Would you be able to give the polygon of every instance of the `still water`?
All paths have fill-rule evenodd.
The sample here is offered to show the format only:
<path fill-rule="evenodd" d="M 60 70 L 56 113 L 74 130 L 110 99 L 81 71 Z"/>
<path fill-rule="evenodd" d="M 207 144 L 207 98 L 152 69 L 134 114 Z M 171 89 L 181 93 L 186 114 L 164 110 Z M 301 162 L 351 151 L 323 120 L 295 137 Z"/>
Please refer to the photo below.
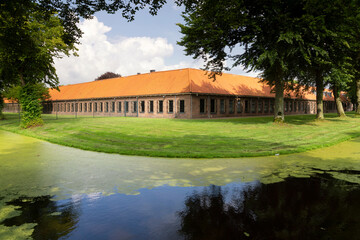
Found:
<path fill-rule="evenodd" d="M 293 155 L 268 157 L 233 159 L 173 159 L 124 156 L 91 152 L 55 145 L 43 141 L 6 132 L 0 130 L 0 239 L 262 239 L 360 239 L 360 138 L 331 147 Z"/>

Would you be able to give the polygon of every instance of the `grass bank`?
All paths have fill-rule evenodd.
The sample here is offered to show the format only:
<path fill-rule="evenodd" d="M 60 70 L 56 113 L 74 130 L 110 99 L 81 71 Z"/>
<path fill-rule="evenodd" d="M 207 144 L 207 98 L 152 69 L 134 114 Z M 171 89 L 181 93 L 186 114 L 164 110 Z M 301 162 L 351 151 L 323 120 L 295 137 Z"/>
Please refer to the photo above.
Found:
<path fill-rule="evenodd" d="M 80 117 L 76 118 L 66 117 L 56 120 L 50 115 L 44 115 L 45 126 L 25 130 L 19 128 L 18 115 L 5 113 L 6 120 L 0 121 L 0 129 L 17 133 L 45 140 L 57 144 L 88 150 L 129 155 L 135 155 L 165 157 L 217 158 L 261 156 L 280 154 L 286 154 L 305 151 L 332 145 L 356 137 L 360 136 L 360 119 L 354 117 L 354 113 L 348 114 L 349 118 L 341 119 L 334 114 L 326 114 L 326 121 L 314 121 L 314 115 L 286 116 L 286 124 L 274 124 L 271 117 L 263 117 L 228 119 L 194 120 L 164 119 L 131 118 L 121 117 Z"/>

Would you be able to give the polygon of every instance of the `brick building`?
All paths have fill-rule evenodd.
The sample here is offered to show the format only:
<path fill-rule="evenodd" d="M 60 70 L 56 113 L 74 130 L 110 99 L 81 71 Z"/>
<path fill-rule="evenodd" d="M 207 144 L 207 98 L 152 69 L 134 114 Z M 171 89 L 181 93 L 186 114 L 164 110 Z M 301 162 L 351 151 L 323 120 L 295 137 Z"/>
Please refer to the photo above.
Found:
<path fill-rule="evenodd" d="M 267 84 L 259 82 L 259 78 L 248 77 L 225 73 L 214 80 L 208 78 L 205 71 L 187 68 L 183 69 L 148 73 L 70 85 L 60 86 L 60 92 L 54 89 L 50 89 L 51 100 L 44 103 L 44 113 L 72 114 L 85 115 L 144 117 L 169 118 L 209 118 L 266 115 L 273 115 L 274 107 L 274 95 Z M 316 114 L 316 98 L 315 91 L 313 90 L 298 95 L 292 92 L 285 93 L 284 106 L 285 114 Z M 333 96 L 329 90 L 324 90 L 324 112 L 335 112 L 336 108 Z M 15 108 L 13 103 L 6 103 L 5 112 Z M 344 101 L 345 110 L 351 110 L 351 104 Z"/>

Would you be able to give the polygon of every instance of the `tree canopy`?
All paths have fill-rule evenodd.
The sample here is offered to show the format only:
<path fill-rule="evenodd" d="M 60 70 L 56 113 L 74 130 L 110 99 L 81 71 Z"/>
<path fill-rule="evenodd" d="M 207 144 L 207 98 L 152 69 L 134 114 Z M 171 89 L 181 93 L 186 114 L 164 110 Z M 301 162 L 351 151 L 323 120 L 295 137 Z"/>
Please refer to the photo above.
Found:
<path fill-rule="evenodd" d="M 121 75 L 116 73 L 111 72 L 107 72 L 103 74 L 96 78 L 95 81 L 102 80 L 106 79 L 113 78 L 121 77 Z"/>
<path fill-rule="evenodd" d="M 206 0 L 202 1 L 184 0 L 179 2 L 185 4 L 186 9 L 183 15 L 186 24 L 179 24 L 181 31 L 184 35 L 179 44 L 185 47 L 186 54 L 191 55 L 195 58 L 203 58 L 206 63 L 205 67 L 219 74 L 223 71 L 238 66 L 244 66 L 246 70 L 259 70 L 264 81 L 273 86 L 276 94 L 275 99 L 275 119 L 283 120 L 283 92 L 287 82 L 295 79 L 309 86 L 317 85 L 318 118 L 323 118 L 322 104 L 323 90 L 325 83 L 325 79 L 334 69 L 343 70 L 347 64 L 349 57 L 350 42 L 348 37 L 350 29 L 359 28 L 359 22 L 357 18 L 359 6 L 358 1 L 348 0 L 336 0 L 331 4 L 323 0 L 305 0 L 301 1 L 283 0 L 268 1 L 262 0 L 256 1 L 244 0 L 240 1 L 236 0 L 224 1 Z M 224 66 L 227 60 L 233 60 L 232 66 Z"/>

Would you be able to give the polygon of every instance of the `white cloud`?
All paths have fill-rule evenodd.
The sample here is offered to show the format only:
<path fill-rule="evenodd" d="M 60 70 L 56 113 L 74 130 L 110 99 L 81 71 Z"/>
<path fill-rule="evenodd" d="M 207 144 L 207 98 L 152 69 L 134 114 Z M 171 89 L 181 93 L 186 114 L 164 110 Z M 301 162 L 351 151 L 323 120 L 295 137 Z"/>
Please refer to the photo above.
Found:
<path fill-rule="evenodd" d="M 92 81 L 98 76 L 108 71 L 118 73 L 124 76 L 135 74 L 139 72 L 143 73 L 147 72 L 151 69 L 162 70 L 190 67 L 196 67 L 197 63 L 191 63 L 183 62 L 168 67 L 165 63 L 165 58 L 169 58 L 173 55 L 174 49 L 173 45 L 169 43 L 166 38 L 134 37 L 120 37 L 110 40 L 106 35 L 111 29 L 111 27 L 106 26 L 95 17 L 91 20 L 85 20 L 80 23 L 80 27 L 84 34 L 80 40 L 82 44 L 78 46 L 78 53 L 79 57 L 65 57 L 62 59 L 56 59 L 55 64 L 61 85 Z"/>
<path fill-rule="evenodd" d="M 111 27 L 105 25 L 95 17 L 91 20 L 85 20 L 81 22 L 79 26 L 84 33 L 80 40 L 81 44 L 77 46 L 79 57 L 72 56 L 54 60 L 61 86 L 62 85 L 93 81 L 95 78 L 108 71 L 118 73 L 124 76 L 133 75 L 139 72 L 146 73 L 155 68 L 157 71 L 178 69 L 185 68 L 202 68 L 204 64 L 203 60 L 190 60 L 180 61 L 176 64 L 166 64 L 166 59 L 172 60 L 176 62 L 176 58 L 174 55 L 174 47 L 166 38 L 156 37 L 158 38 L 144 37 L 130 37 L 118 36 L 110 40 L 106 34 L 111 31 Z M 232 73 L 244 75 L 256 76 L 257 74 L 244 72 L 239 68 L 234 68 Z"/>

